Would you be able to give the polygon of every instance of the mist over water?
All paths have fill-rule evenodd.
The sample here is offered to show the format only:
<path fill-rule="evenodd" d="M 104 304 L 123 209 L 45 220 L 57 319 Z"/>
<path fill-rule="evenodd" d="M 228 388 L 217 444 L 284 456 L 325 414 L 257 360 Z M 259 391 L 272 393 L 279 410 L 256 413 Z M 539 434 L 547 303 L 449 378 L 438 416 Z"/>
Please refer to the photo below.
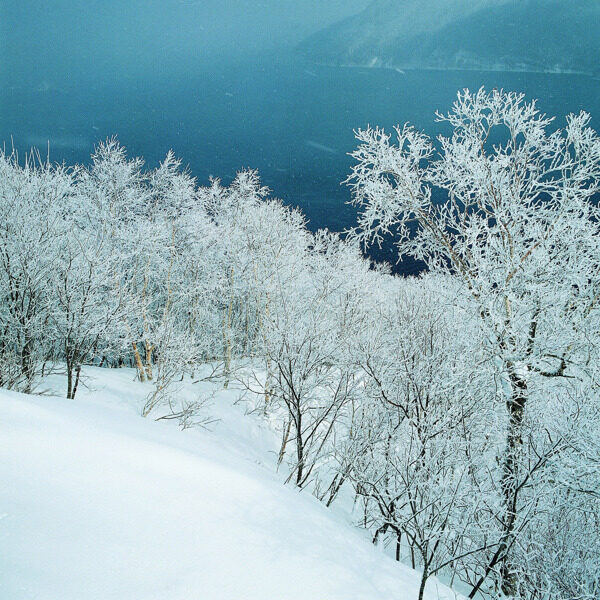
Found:
<path fill-rule="evenodd" d="M 299 39 L 322 26 L 315 16 L 319 3 L 307 1 L 304 20 L 300 19 L 299 3 L 283 2 L 276 11 L 260 1 L 253 12 L 242 1 L 234 3 L 145 3 L 145 21 L 135 1 L 125 10 L 113 3 L 89 3 L 96 12 L 77 13 L 77 3 L 58 3 L 55 14 L 47 3 L 34 2 L 39 13 L 29 13 L 21 29 L 13 27 L 3 46 L 12 45 L 0 76 L 0 140 L 23 153 L 34 145 L 54 161 L 87 162 L 96 142 L 115 134 L 131 156 L 143 156 L 152 167 L 172 148 L 202 185 L 217 176 L 227 184 L 241 168 L 256 168 L 273 195 L 305 211 L 311 229 L 326 227 L 339 231 L 356 224 L 348 187 L 340 184 L 349 174 L 353 160 L 347 155 L 356 146 L 353 130 L 371 124 L 388 128 L 408 121 L 434 135 L 440 131 L 433 112 L 448 110 L 459 89 L 498 88 L 525 92 L 528 98 L 538 98 L 541 111 L 557 116 L 557 126 L 564 124 L 564 114 L 584 109 L 591 113 L 596 130 L 600 116 L 598 82 L 588 76 L 533 73 L 375 69 L 320 66 L 298 56 L 293 49 Z M 359 9 L 367 3 L 358 1 L 343 8 L 334 2 L 323 15 L 323 24 Z M 24 15 L 22 6 L 17 2 L 3 6 L 5 33 L 9 19 Z M 393 256 L 391 247 L 376 254 L 387 259 Z M 263 31 L 262 42 L 249 38 Z M 194 16 L 186 28 L 177 27 Z M 27 49 L 22 34 L 30 35 Z M 287 6 L 289 19 L 281 18 Z"/>

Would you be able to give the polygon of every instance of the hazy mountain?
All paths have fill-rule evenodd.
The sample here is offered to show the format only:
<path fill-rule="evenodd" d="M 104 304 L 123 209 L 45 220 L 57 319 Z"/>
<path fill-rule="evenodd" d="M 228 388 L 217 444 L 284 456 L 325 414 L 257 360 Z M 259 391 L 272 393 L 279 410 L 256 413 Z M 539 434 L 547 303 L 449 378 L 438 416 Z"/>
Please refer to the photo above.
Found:
<path fill-rule="evenodd" d="M 7 87 L 18 86 L 32 89 L 62 86 L 66 83 L 80 85 L 130 80 L 154 81 L 158 78 L 178 76 L 187 78 L 194 72 L 218 64 L 252 60 L 257 63 L 272 55 L 278 55 L 324 27 L 359 12 L 369 4 L 368 0 L 180 0 L 44 0 L 0 0 L 0 85 Z"/>
<path fill-rule="evenodd" d="M 300 46 L 300 51 L 313 61 L 325 64 L 412 68 L 536 71 L 572 71 L 600 75 L 600 0 L 441 0 L 375 0 L 361 13 L 331 26 L 312 36 Z"/>

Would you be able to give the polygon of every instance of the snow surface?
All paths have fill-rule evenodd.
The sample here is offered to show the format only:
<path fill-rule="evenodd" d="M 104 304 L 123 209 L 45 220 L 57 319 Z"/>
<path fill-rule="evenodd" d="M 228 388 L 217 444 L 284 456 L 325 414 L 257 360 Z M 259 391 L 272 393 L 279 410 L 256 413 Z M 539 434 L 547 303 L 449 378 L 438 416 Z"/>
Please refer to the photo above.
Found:
<path fill-rule="evenodd" d="M 145 419 L 138 416 L 145 392 L 144 385 L 133 381 L 135 372 L 127 369 L 111 370 L 88 368 L 86 384 L 75 401 L 52 396 L 29 396 L 0 389 L 0 600 L 40 599 L 47 600 L 91 599 L 246 600 L 409 600 L 417 597 L 419 575 L 369 543 L 367 535 L 309 495 L 282 484 L 285 475 L 274 472 L 277 438 L 257 416 L 246 415 L 243 403 L 233 403 L 240 392 L 220 390 L 219 384 L 211 384 L 217 391 L 207 412 L 220 419 L 209 428 L 180 431 L 174 422 Z M 429 582 L 426 595 L 429 600 L 456 596 L 433 579 Z M 211 386 L 189 384 L 181 394 L 208 394 Z M 49 381 L 57 391 L 63 382 L 56 376 Z"/>

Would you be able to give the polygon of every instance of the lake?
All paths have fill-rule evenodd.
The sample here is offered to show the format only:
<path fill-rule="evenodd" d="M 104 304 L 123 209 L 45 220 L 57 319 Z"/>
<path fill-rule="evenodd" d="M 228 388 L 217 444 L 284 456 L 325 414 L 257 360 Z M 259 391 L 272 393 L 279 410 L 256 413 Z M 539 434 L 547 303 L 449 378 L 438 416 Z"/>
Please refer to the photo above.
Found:
<path fill-rule="evenodd" d="M 354 224 L 355 210 L 347 204 L 351 194 L 342 182 L 349 173 L 352 161 L 348 154 L 355 146 L 353 130 L 368 124 L 389 127 L 407 121 L 431 133 L 436 133 L 434 110 L 447 111 L 459 89 L 496 88 L 525 92 L 529 98 L 539 98 L 541 111 L 558 116 L 557 125 L 562 126 L 565 114 L 585 109 L 600 120 L 599 82 L 585 76 L 523 73 L 442 71 L 407 71 L 317 66 L 283 56 L 277 62 L 263 61 L 196 71 L 187 78 L 174 78 L 158 72 L 153 80 L 96 81 L 91 73 L 88 82 L 42 81 L 35 88 L 3 87 L 0 91 L 0 138 L 9 147 L 12 139 L 21 153 L 32 145 L 40 147 L 45 157 L 49 139 L 51 160 L 86 163 L 96 141 L 116 134 L 131 155 L 142 156 L 154 167 L 171 147 L 203 185 L 213 175 L 228 183 L 240 168 L 257 168 L 264 182 L 278 198 L 305 211 L 311 229 L 325 227 L 340 231 Z M 394 257 L 389 247 L 377 257 Z M 410 263 L 399 269 L 405 272 L 414 270 Z M 593 119 L 592 125 L 599 130 L 600 124 Z"/>

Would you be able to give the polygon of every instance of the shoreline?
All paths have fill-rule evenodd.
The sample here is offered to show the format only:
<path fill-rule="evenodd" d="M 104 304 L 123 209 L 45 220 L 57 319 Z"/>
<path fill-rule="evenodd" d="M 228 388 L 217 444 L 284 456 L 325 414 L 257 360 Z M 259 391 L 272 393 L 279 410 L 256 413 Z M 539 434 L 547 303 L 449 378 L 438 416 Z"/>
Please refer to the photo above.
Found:
<path fill-rule="evenodd" d="M 563 75 L 587 77 L 593 80 L 600 80 L 600 73 L 594 73 L 585 71 L 567 70 L 547 70 L 528 68 L 513 68 L 471 67 L 453 67 L 415 66 L 367 64 L 361 64 L 347 63 L 339 64 L 320 62 L 313 62 L 314 66 L 332 68 L 397 71 L 400 75 L 409 72 L 478 72 L 522 74 L 555 75 Z"/>

